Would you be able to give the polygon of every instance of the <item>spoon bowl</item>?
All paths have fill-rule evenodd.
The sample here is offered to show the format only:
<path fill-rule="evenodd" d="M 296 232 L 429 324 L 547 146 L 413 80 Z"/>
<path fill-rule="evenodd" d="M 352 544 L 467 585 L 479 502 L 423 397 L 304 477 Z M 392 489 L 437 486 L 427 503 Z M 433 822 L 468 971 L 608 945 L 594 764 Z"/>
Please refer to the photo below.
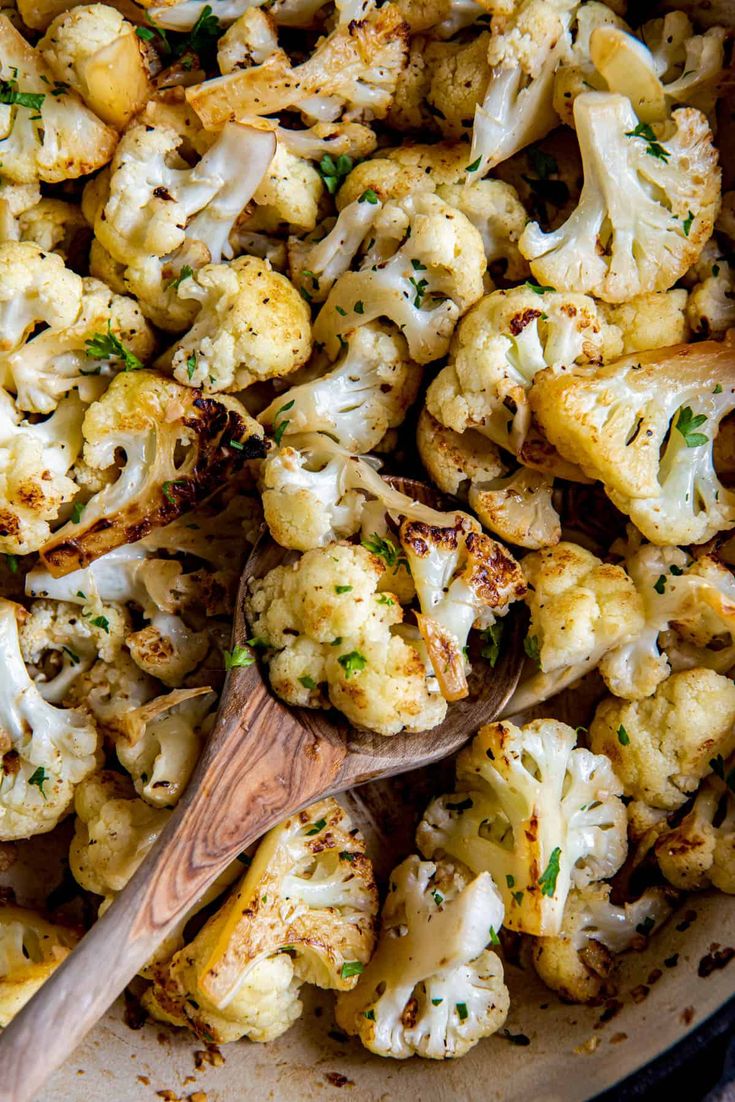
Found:
<path fill-rule="evenodd" d="M 318 799 L 373 780 L 416 769 L 456 752 L 478 728 L 499 715 L 514 691 L 523 665 L 522 617 L 512 608 L 507 618 L 499 660 L 493 670 L 483 663 L 469 680 L 470 695 L 452 704 L 443 723 L 428 732 L 387 737 L 354 728 L 335 712 L 288 707 L 273 695 L 259 663 L 230 670 L 226 678 L 217 719 L 192 778 L 161 836 L 114 903 L 0 1036 L 0 1102 L 29 1102 L 149 958 L 169 932 L 231 861 L 272 826 Z M 262 532 L 243 570 L 234 616 L 233 643 L 242 645 L 250 634 L 244 612 L 249 583 L 294 556 Z M 395 478 L 387 480 L 404 494 L 443 510 L 447 501 L 423 483 Z"/>

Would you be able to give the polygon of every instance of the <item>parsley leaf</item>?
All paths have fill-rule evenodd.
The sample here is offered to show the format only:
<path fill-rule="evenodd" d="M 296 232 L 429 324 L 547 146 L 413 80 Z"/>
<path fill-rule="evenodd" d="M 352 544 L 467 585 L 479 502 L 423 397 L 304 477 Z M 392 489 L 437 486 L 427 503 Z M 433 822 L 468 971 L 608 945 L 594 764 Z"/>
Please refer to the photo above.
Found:
<path fill-rule="evenodd" d="M 670 152 L 666 149 L 656 140 L 656 136 L 650 124 L 641 122 L 631 132 L 626 132 L 626 136 L 641 139 L 647 143 L 646 153 L 665 162 L 670 158 Z"/>
<path fill-rule="evenodd" d="M 461 1021 L 467 1020 L 468 1015 L 468 1011 L 466 1003 L 457 1003 L 456 1008 L 458 1015 Z"/>
<path fill-rule="evenodd" d="M 414 289 L 415 295 L 413 303 L 414 307 L 419 308 L 421 307 L 428 285 L 427 279 L 423 278 L 419 280 L 413 277 L 409 277 L 409 282 Z"/>
<path fill-rule="evenodd" d="M 28 784 L 32 786 L 37 786 L 45 801 L 47 798 L 42 785 L 50 778 L 43 766 L 39 766 L 28 779 Z"/>
<path fill-rule="evenodd" d="M 624 726 L 621 724 L 618 728 L 617 733 L 618 741 L 622 746 L 626 746 L 630 744 L 630 737 L 627 732 Z"/>
<path fill-rule="evenodd" d="M 352 591 L 353 587 L 350 585 L 335 585 L 335 593 L 339 595 L 347 593 Z"/>
<path fill-rule="evenodd" d="M 527 656 L 533 661 L 540 665 L 540 644 L 537 636 L 527 636 L 524 640 L 524 650 Z"/>
<path fill-rule="evenodd" d="M 105 631 L 105 633 L 109 634 L 109 621 L 104 615 L 100 615 L 95 617 L 91 618 L 90 623 L 95 626 Z"/>
<path fill-rule="evenodd" d="M 476 172 L 479 168 L 481 164 L 482 160 L 482 156 L 479 156 L 476 160 L 469 164 L 465 166 L 465 171 L 469 173 Z"/>
<path fill-rule="evenodd" d="M 661 574 L 655 583 L 654 582 L 653 588 L 658 594 L 663 595 L 665 591 L 666 581 L 666 576 Z"/>
<path fill-rule="evenodd" d="M 310 829 L 306 831 L 306 836 L 313 836 L 321 832 L 326 826 L 326 820 L 322 818 L 314 822 L 314 823 Z"/>
<path fill-rule="evenodd" d="M 134 354 L 127 349 L 116 335 L 112 333 L 110 320 L 108 320 L 108 329 L 106 334 L 94 333 L 92 337 L 84 342 L 86 354 L 90 359 L 121 359 L 125 371 L 142 369 L 144 365 Z"/>
<path fill-rule="evenodd" d="M 11 574 L 15 574 L 18 572 L 19 566 L 18 556 L 10 553 L 5 553 L 6 564 Z"/>
<path fill-rule="evenodd" d="M 223 650 L 225 671 L 229 671 L 236 668 L 246 668 L 254 664 L 255 659 L 251 651 L 246 646 L 236 645 L 231 651 Z"/>
<path fill-rule="evenodd" d="M 694 214 L 690 209 L 686 218 L 683 222 L 682 226 L 685 236 L 688 237 L 694 220 Z"/>
<path fill-rule="evenodd" d="M 174 481 L 164 481 L 161 488 L 163 495 L 170 504 L 175 505 L 178 503 L 173 489 L 184 488 L 188 485 L 185 480 L 176 480 Z"/>
<path fill-rule="evenodd" d="M 329 194 L 335 194 L 346 176 L 353 170 L 353 159 L 346 155 L 341 155 L 334 159 L 330 154 L 324 154 L 319 163 L 318 168 Z M 377 195 L 375 199 L 367 198 L 367 202 L 377 202 Z"/>
<path fill-rule="evenodd" d="M 182 282 L 193 276 L 193 269 L 188 264 L 184 264 L 178 276 L 170 280 L 167 285 L 167 288 L 172 289 L 178 289 Z"/>
<path fill-rule="evenodd" d="M 303 675 L 298 678 L 298 680 L 302 686 L 309 690 L 315 690 L 317 687 L 317 683 L 311 676 L 307 675 Z"/>
<path fill-rule="evenodd" d="M 86 507 L 86 503 L 77 501 L 73 504 L 70 516 L 71 523 L 78 524 L 81 522 L 82 515 Z"/>
<path fill-rule="evenodd" d="M 555 293 L 555 288 L 548 286 L 538 284 L 535 280 L 528 280 L 522 285 L 535 293 L 535 294 L 540 295 L 547 293 Z"/>
<path fill-rule="evenodd" d="M 694 431 L 707 421 L 707 417 L 704 413 L 695 415 L 689 406 L 680 408 L 675 428 L 683 437 L 687 448 L 699 447 L 708 443 L 709 439 L 705 434 Z"/>
<path fill-rule="evenodd" d="M 377 204 L 379 201 L 379 197 L 373 189 L 367 189 L 359 196 L 358 203 L 367 202 L 373 205 Z"/>
<path fill-rule="evenodd" d="M 374 533 L 369 537 L 363 538 L 361 542 L 363 547 L 373 554 L 383 559 L 388 567 L 397 572 L 403 567 L 410 573 L 408 561 L 399 548 L 389 537 L 381 537 L 378 533 Z"/>
<path fill-rule="evenodd" d="M 293 399 L 280 407 L 276 413 L 274 419 L 274 440 L 277 446 L 280 446 L 282 438 L 290 422 L 288 419 L 279 421 L 283 414 L 290 410 L 296 402 Z"/>
<path fill-rule="evenodd" d="M 367 666 L 367 660 L 357 649 L 345 654 L 338 656 L 338 662 L 345 672 L 347 680 L 354 674 L 362 671 Z"/>
<path fill-rule="evenodd" d="M 548 897 L 553 897 L 556 889 L 557 880 L 560 870 L 560 866 L 561 848 L 557 846 L 551 853 L 547 867 L 539 878 L 538 883 L 541 888 L 541 894 Z"/>
<path fill-rule="evenodd" d="M 503 633 L 504 625 L 500 620 L 487 629 L 481 632 L 481 638 L 484 644 L 480 651 L 481 657 L 487 659 L 492 669 L 496 666 L 500 653 L 500 645 Z"/>
<path fill-rule="evenodd" d="M 0 81 L 0 104 L 11 105 L 15 105 L 36 111 L 40 110 L 45 99 L 45 93 L 36 93 L 19 91 L 17 79 Z"/>

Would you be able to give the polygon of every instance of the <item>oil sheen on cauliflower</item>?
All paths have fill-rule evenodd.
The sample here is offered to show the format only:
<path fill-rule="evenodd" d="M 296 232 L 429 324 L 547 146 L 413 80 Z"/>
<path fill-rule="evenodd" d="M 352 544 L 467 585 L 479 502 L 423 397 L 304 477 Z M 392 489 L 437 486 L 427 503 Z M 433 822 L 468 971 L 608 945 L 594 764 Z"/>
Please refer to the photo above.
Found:
<path fill-rule="evenodd" d="M 548 234 L 536 223 L 528 224 L 518 244 L 539 283 L 561 290 L 588 293 L 609 302 L 620 302 L 646 292 L 668 290 L 696 259 L 713 228 L 718 209 L 720 176 L 707 118 L 693 108 L 679 108 L 657 134 L 649 124 L 640 124 L 627 97 L 599 92 L 588 92 L 575 99 L 574 117 L 583 160 L 584 182 L 579 204 L 566 223 Z"/>
<path fill-rule="evenodd" d="M 575 730 L 553 719 L 542 719 L 519 728 L 509 722 L 486 725 L 457 759 L 457 788 L 453 794 L 433 800 L 416 832 L 419 848 L 427 857 L 446 854 L 476 872 L 489 871 L 498 886 L 505 906 L 505 926 L 533 935 L 556 936 L 561 929 L 566 901 L 572 887 L 580 888 L 616 873 L 627 853 L 626 812 L 620 797 L 623 789 L 607 757 L 576 746 Z"/>
<path fill-rule="evenodd" d="M 707 669 L 695 668 L 674 673 L 660 684 L 653 695 L 641 700 L 625 701 L 609 696 L 598 707 L 590 727 L 590 744 L 595 753 L 606 754 L 625 787 L 626 793 L 654 808 L 674 810 L 682 806 L 690 794 L 696 790 L 702 778 L 712 770 L 711 762 L 719 754 L 726 758 L 735 748 L 735 686 L 729 678 Z"/>
<path fill-rule="evenodd" d="M 530 404 L 546 435 L 566 459 L 578 463 L 587 475 L 600 480 L 614 504 L 627 514 L 647 539 L 659 545 L 702 543 L 735 524 L 735 494 L 720 482 L 713 463 L 713 444 L 723 418 L 733 409 L 735 393 L 735 344 L 711 341 L 630 355 L 593 372 L 580 370 L 554 374 L 545 371 L 535 378 Z"/>
<path fill-rule="evenodd" d="M 359 545 L 333 544 L 306 552 L 293 566 L 279 566 L 252 583 L 246 609 L 253 636 L 274 650 L 268 662 L 272 690 L 289 703 L 309 707 L 337 707 L 354 724 L 385 735 L 431 729 L 443 720 L 447 705 L 439 693 L 430 693 L 426 668 L 418 651 L 390 630 L 404 618 L 396 596 L 377 591 L 386 563 Z"/>
<path fill-rule="evenodd" d="M 155 1017 L 191 1028 L 199 1037 L 221 1043 L 244 1037 L 261 1042 L 271 1040 L 287 1030 L 302 1013 L 299 989 L 305 981 L 326 989 L 349 990 L 372 954 L 378 898 L 371 865 L 362 840 L 345 811 L 331 797 L 289 817 L 264 837 L 241 884 L 192 940 L 161 968 L 144 1003 Z"/>
<path fill-rule="evenodd" d="M 450 861 L 427 862 L 412 854 L 391 873 L 389 891 L 382 913 L 382 927 L 377 949 L 354 990 L 338 995 L 336 1021 L 347 1033 L 357 1036 L 368 1050 L 385 1057 L 403 1060 L 415 1055 L 438 1060 L 463 1056 L 482 1038 L 497 1032 L 505 1021 L 510 1003 L 499 956 L 489 947 L 503 921 L 503 903 L 487 871 L 476 876 Z"/>

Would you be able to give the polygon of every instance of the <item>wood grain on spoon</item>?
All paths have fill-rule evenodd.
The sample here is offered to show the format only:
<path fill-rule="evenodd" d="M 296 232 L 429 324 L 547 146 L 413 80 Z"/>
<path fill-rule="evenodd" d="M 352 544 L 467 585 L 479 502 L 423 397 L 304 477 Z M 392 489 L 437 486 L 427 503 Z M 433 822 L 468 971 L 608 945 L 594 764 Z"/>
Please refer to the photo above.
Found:
<path fill-rule="evenodd" d="M 320 798 L 364 782 L 421 767 L 455 752 L 479 726 L 497 716 L 516 687 L 523 659 L 520 618 L 511 614 L 496 669 L 470 677 L 470 696 L 452 705 L 442 725 L 424 734 L 401 734 L 388 738 L 353 729 L 327 712 L 288 708 L 271 694 L 259 666 L 234 669 L 227 676 L 217 721 L 189 785 L 160 838 L 127 886 L 76 948 L 0 1036 L 0 1102 L 29 1102 L 146 962 L 173 926 L 239 852 L 288 815 Z M 249 635 L 242 608 L 248 579 L 261 576 L 290 554 L 263 536 L 254 549 L 244 569 L 235 615 L 233 641 L 241 644 Z M 434 504 L 439 497 L 421 483 L 395 479 L 391 482 L 407 494 Z"/>

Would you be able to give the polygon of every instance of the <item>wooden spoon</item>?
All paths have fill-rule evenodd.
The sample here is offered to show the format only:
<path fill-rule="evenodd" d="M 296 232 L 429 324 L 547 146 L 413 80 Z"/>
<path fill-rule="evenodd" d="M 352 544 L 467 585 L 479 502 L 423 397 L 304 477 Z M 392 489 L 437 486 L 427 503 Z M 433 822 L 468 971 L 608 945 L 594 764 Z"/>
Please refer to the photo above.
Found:
<path fill-rule="evenodd" d="M 329 712 L 289 708 L 272 695 L 258 665 L 233 669 L 227 676 L 216 724 L 193 776 L 159 840 L 111 907 L 0 1036 L 0 1102 L 29 1102 L 151 956 L 164 937 L 232 860 L 273 825 L 318 799 L 371 780 L 413 770 L 454 753 L 482 725 L 498 715 L 516 687 L 523 660 L 521 620 L 517 614 L 509 616 L 501 654 L 494 671 L 478 662 L 468 698 L 452 704 L 444 723 L 429 732 L 385 737 L 353 729 Z M 249 579 L 262 576 L 290 554 L 263 534 L 254 547 L 243 572 L 234 619 L 233 641 L 243 643 L 249 635 L 243 609 Z M 390 479 L 393 485 L 417 499 L 436 506 L 440 495 L 414 480 Z"/>

